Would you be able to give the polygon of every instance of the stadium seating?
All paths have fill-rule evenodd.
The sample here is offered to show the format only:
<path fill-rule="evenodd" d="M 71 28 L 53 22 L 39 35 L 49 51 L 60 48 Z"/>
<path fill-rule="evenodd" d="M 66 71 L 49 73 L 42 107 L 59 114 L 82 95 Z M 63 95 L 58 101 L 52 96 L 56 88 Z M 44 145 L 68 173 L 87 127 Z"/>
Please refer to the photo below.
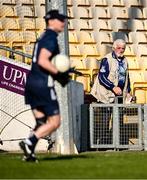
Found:
<path fill-rule="evenodd" d="M 74 77 L 77 81 L 83 82 L 85 91 L 88 94 L 90 90 L 90 82 L 96 77 L 101 59 L 108 53 L 112 51 L 112 44 L 115 39 L 120 38 L 124 39 L 127 44 L 125 55 L 127 57 L 129 65 L 129 70 L 131 75 L 132 89 L 133 87 L 133 83 L 138 82 L 144 82 L 147 78 L 147 6 L 147 0 L 67 0 L 67 12 L 69 17 L 68 24 L 69 52 L 71 59 L 72 65 L 79 69 L 83 70 L 85 73 L 84 77 Z M 35 40 L 43 32 L 46 27 L 43 17 L 45 14 L 45 0 L 0 0 L 0 44 L 16 49 L 28 54 L 32 54 Z M 15 55 L 16 59 L 29 64 L 31 63 L 30 59 L 25 58 L 25 60 L 19 56 Z M 141 97 L 141 94 L 146 95 L 145 89 L 136 90 L 137 96 Z M 0 54 L 9 57 L 9 53 L 6 53 L 6 51 L 0 50 Z"/>
<path fill-rule="evenodd" d="M 100 1 L 94 0 L 90 0 L 90 3 L 92 7 L 107 7 L 108 6 L 107 1 L 108 0 L 98 0 Z"/>
<path fill-rule="evenodd" d="M 20 18 L 19 21 L 19 25 L 22 30 L 33 30 L 34 32 L 35 28 L 36 30 L 35 23 L 34 19 L 28 18 Z M 38 28 L 38 27 L 37 26 L 37 28 Z"/>
<path fill-rule="evenodd" d="M 108 8 L 94 7 L 93 9 L 92 7 L 92 12 L 94 19 L 110 19 L 110 13 Z"/>
<path fill-rule="evenodd" d="M 110 22 L 111 29 L 115 32 L 123 31 L 124 33 L 126 31 L 127 33 L 128 29 L 127 22 L 128 21 L 122 20 L 111 19 Z"/>
<path fill-rule="evenodd" d="M 142 3 L 144 1 L 140 0 L 131 0 L 127 1 L 129 0 L 124 0 L 124 3 L 126 7 L 142 7 L 143 6 Z"/>
<path fill-rule="evenodd" d="M 71 0 L 72 5 L 75 6 L 81 6 L 85 7 L 90 6 L 89 0 Z"/>
<path fill-rule="evenodd" d="M 109 6 L 116 7 L 125 7 L 124 1 L 122 0 L 109 0 L 107 1 Z"/>
<path fill-rule="evenodd" d="M 145 30 L 143 22 L 139 20 L 134 19 L 130 19 L 129 21 L 128 19 L 127 26 L 130 32 L 131 31 L 144 31 Z"/>
<path fill-rule="evenodd" d="M 89 22 L 91 22 L 93 30 L 96 31 L 112 31 L 112 28 L 109 21 L 107 21 L 100 19 L 96 20 L 98 19 L 93 19 Z"/>
<path fill-rule="evenodd" d="M 21 5 L 33 5 L 33 0 L 15 0 L 16 4 Z"/>
<path fill-rule="evenodd" d="M 125 6 L 125 8 L 113 7 L 111 8 L 110 9 L 110 14 L 112 19 L 129 19 L 129 15 L 128 10 Z"/>
<path fill-rule="evenodd" d="M 28 6 L 23 6 L 19 5 L 15 7 L 17 14 L 17 16 L 22 17 L 34 17 L 34 13 L 32 8 Z"/>
<path fill-rule="evenodd" d="M 91 21 L 80 19 L 75 19 L 71 20 L 72 25 L 74 29 L 79 31 L 82 30 L 86 30 L 84 31 L 89 30 L 87 31 L 93 30 L 92 27 L 91 23 L 89 22 Z"/>
<path fill-rule="evenodd" d="M 0 17 L 16 17 L 16 13 L 15 8 L 12 7 L 7 5 L 1 5 L 0 8 Z"/>
<path fill-rule="evenodd" d="M 86 44 L 96 44 L 93 34 L 89 32 L 85 31 L 79 31 L 81 32 L 77 32 L 78 41 L 81 43 Z"/>
<path fill-rule="evenodd" d="M 92 19 L 92 15 L 91 8 L 83 7 L 74 7 L 72 8 L 73 14 L 73 16 L 78 19 Z"/>
<path fill-rule="evenodd" d="M 2 26 L 4 29 L 9 30 L 19 30 L 20 29 L 19 24 L 17 19 L 7 18 L 2 18 L 1 20 Z"/>

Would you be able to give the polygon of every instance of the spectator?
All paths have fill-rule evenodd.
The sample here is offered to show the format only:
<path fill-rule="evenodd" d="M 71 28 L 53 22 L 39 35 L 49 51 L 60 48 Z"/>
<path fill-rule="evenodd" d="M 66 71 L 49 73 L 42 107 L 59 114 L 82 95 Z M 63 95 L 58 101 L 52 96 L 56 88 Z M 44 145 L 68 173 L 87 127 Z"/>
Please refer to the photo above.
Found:
<path fill-rule="evenodd" d="M 100 65 L 100 69 L 98 75 L 92 88 L 91 94 L 96 98 L 99 103 L 106 103 L 104 104 L 110 103 L 114 103 L 115 99 L 115 97 L 117 97 L 121 96 L 122 97 L 118 98 L 118 103 L 123 103 L 125 99 L 131 99 L 131 95 L 130 92 L 131 92 L 129 75 L 128 70 L 128 65 L 127 60 L 124 55 L 124 50 L 125 52 L 126 45 L 125 41 L 121 39 L 116 39 L 118 40 L 114 41 L 112 49 L 113 51 L 105 56 L 102 60 Z M 100 111 L 101 115 L 100 114 L 99 124 L 97 128 L 99 128 L 99 143 L 102 144 L 111 144 L 110 140 L 112 140 L 111 133 L 109 126 L 110 118 L 112 113 L 110 107 L 109 109 L 104 107 L 102 107 Z M 122 116 L 120 116 L 120 125 L 122 129 L 122 132 L 120 129 L 121 135 L 121 137 L 123 137 L 122 133 L 124 134 L 123 118 L 123 114 L 121 112 Z M 121 143 L 124 143 L 124 139 L 120 138 Z"/>

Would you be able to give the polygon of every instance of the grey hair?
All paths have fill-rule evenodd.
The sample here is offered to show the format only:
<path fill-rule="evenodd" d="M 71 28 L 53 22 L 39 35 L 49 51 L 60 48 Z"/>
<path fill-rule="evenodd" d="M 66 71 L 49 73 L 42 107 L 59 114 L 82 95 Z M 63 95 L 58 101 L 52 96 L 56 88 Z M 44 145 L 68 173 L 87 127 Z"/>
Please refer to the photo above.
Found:
<path fill-rule="evenodd" d="M 113 44 L 112 48 L 115 49 L 116 49 L 117 46 L 121 44 L 126 45 L 126 42 L 122 39 L 118 39 L 114 41 Z"/>

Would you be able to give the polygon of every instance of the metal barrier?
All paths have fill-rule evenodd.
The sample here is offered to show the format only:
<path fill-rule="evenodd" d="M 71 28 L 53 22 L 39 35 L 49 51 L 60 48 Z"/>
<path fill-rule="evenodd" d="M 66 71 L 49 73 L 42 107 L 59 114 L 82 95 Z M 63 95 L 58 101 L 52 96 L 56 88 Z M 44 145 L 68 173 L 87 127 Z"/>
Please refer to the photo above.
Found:
<path fill-rule="evenodd" d="M 130 104 L 126 105 L 122 104 L 91 104 L 90 107 L 90 147 L 93 148 L 103 148 L 126 149 L 132 149 L 139 150 L 143 149 L 143 125 L 142 106 L 137 104 Z"/>

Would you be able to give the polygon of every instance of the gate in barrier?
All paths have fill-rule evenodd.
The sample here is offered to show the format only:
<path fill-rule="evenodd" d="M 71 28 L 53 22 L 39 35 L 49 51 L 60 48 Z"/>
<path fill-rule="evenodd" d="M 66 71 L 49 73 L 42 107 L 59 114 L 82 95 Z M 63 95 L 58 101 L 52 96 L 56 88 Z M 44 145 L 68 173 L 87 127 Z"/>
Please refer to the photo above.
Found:
<path fill-rule="evenodd" d="M 90 107 L 90 147 L 93 148 L 103 148 L 126 149 L 130 149 L 139 150 L 143 149 L 143 119 L 142 106 L 137 104 L 131 104 L 127 105 L 121 104 L 91 104 Z"/>

